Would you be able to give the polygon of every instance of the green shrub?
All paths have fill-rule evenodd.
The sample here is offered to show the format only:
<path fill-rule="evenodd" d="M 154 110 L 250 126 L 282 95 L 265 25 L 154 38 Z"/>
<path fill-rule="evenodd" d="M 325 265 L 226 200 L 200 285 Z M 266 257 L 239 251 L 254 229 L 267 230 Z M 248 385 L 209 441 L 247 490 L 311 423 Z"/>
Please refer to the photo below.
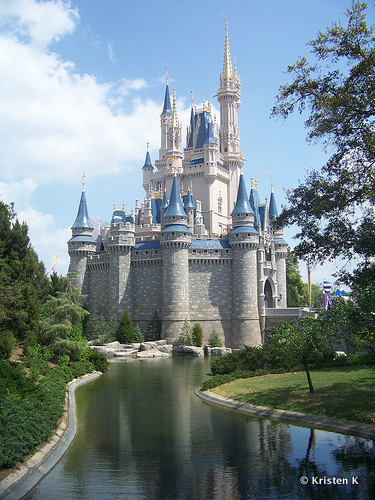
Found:
<path fill-rule="evenodd" d="M 119 326 L 117 330 L 116 337 L 117 341 L 123 344 L 133 343 L 133 326 L 129 314 L 127 310 L 125 310 L 121 318 L 121 320 Z"/>
<path fill-rule="evenodd" d="M 83 343 L 74 341 L 67 339 L 58 339 L 54 341 L 51 347 L 53 353 L 55 358 L 57 359 L 61 356 L 67 355 L 73 361 L 77 361 L 81 359 L 82 352 L 87 348 Z"/>
<path fill-rule="evenodd" d="M 5 330 L 0 333 L 0 360 L 4 360 L 9 359 L 15 347 L 15 341 L 13 333 L 11 331 Z"/>
<path fill-rule="evenodd" d="M 214 328 L 208 340 L 208 345 L 211 347 L 222 347 L 222 341 L 219 335 L 216 330 Z"/>
<path fill-rule="evenodd" d="M 152 319 L 150 323 L 147 328 L 144 338 L 147 341 L 152 341 L 159 340 L 161 337 L 161 321 L 159 315 L 157 311 L 155 311 Z"/>
<path fill-rule="evenodd" d="M 140 343 L 144 341 L 144 338 L 142 333 L 138 325 L 137 324 L 134 328 L 133 333 L 133 342 L 140 342 Z"/>
<path fill-rule="evenodd" d="M 188 321 L 185 319 L 184 323 L 182 327 L 182 332 L 179 337 L 178 342 L 179 345 L 191 346 L 193 343 L 191 332 L 191 328 Z"/>
<path fill-rule="evenodd" d="M 198 347 L 202 347 L 203 343 L 203 339 L 204 337 L 202 328 L 199 322 L 196 322 L 193 327 L 192 332 L 192 340 L 194 345 Z"/>
<path fill-rule="evenodd" d="M 95 370 L 103 372 L 107 371 L 109 366 L 109 363 L 105 355 L 101 353 L 94 349 L 87 348 L 88 352 L 88 356 L 87 358 L 89 362 L 91 362 L 94 367 Z"/>

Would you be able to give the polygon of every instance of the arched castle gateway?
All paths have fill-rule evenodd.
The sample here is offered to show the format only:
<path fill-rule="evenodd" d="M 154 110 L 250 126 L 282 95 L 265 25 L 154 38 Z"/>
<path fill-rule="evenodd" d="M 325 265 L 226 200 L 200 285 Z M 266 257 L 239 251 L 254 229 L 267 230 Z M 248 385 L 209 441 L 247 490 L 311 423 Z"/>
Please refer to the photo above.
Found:
<path fill-rule="evenodd" d="M 143 170 L 143 185 L 147 196 L 140 206 L 137 199 L 135 213 L 126 214 L 124 209 L 114 209 L 110 225 L 106 226 L 99 220 L 90 220 L 83 189 L 77 216 L 72 228 L 72 237 L 69 241 L 70 271 L 75 273 L 78 287 L 86 297 L 88 307 L 109 318 L 114 314 L 119 319 L 126 308 L 134 322 L 145 332 L 156 313 L 161 320 L 163 338 L 171 342 L 179 337 L 184 321 L 201 322 L 206 341 L 214 328 L 221 335 L 226 346 L 234 348 L 262 343 L 265 328 L 269 317 L 278 317 L 286 307 L 286 263 L 287 245 L 280 230 L 275 230 L 272 224 L 278 213 L 273 189 L 268 203 L 260 203 L 256 182 L 252 181 L 249 197 L 242 172 L 243 160 L 240 149 L 237 115 L 240 104 L 240 79 L 237 73 L 236 65 L 232 66 L 226 25 L 223 69 L 217 94 L 220 105 L 220 128 L 212 116 L 209 102 L 199 109 L 192 105 L 190 123 L 187 131 L 186 146 L 182 151 L 182 127 L 178 120 L 174 89 L 172 103 L 167 80 L 163 109 L 161 115 L 161 147 L 154 168 L 148 149 Z"/>

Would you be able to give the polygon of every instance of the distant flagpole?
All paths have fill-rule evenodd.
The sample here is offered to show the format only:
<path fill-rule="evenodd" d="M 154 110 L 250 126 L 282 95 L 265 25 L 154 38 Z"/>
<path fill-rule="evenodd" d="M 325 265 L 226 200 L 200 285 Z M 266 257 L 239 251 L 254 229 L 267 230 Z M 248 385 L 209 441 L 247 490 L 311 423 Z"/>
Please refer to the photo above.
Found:
<path fill-rule="evenodd" d="M 53 265 L 51 269 L 53 271 L 57 274 L 57 256 L 54 256 L 53 259 Z"/>

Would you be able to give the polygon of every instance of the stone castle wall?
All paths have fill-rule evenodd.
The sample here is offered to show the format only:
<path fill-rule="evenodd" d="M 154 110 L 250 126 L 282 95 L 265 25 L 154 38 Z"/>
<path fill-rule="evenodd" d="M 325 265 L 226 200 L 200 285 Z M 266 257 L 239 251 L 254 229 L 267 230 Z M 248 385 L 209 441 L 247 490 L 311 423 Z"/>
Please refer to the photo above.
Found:
<path fill-rule="evenodd" d="M 190 322 L 192 326 L 196 322 L 200 322 L 204 335 L 204 341 L 206 343 L 214 328 L 219 333 L 226 345 L 230 345 L 232 308 L 232 268 L 230 259 L 216 259 L 194 258 L 189 261 L 189 290 L 190 312 Z"/>

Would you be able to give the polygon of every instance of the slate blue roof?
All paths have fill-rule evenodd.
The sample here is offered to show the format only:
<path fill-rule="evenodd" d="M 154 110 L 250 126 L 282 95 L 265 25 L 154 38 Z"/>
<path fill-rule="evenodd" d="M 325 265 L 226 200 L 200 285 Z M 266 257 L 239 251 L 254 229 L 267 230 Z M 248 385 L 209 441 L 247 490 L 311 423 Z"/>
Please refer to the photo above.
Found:
<path fill-rule="evenodd" d="M 132 251 L 136 251 L 149 250 L 155 249 L 156 250 L 161 249 L 160 242 L 157 240 L 153 240 L 151 241 L 144 241 L 136 243 L 134 247 L 133 246 Z"/>
<path fill-rule="evenodd" d="M 151 162 L 151 159 L 149 151 L 147 151 L 146 155 L 145 162 L 142 168 L 153 168 L 153 166 Z"/>
<path fill-rule="evenodd" d="M 231 248 L 228 242 L 228 240 L 224 239 L 218 239 L 216 240 L 192 240 L 190 247 L 190 249 L 229 249 Z"/>
<path fill-rule="evenodd" d="M 217 144 L 214 135 L 211 120 L 209 120 L 208 124 L 207 133 L 206 140 L 205 138 L 204 144 L 210 143 Z"/>
<path fill-rule="evenodd" d="M 68 242 L 84 242 L 97 244 L 91 235 L 76 235 L 71 238 L 70 239 Z"/>
<path fill-rule="evenodd" d="M 287 245 L 287 242 L 282 238 L 274 238 L 274 242 L 278 244 L 285 245 Z"/>
<path fill-rule="evenodd" d="M 165 98 L 164 101 L 164 105 L 163 109 L 162 114 L 172 114 L 171 102 L 170 98 L 169 89 L 168 83 L 166 86 Z"/>
<path fill-rule="evenodd" d="M 263 205 L 259 205 L 259 217 L 261 224 L 261 229 L 264 230 L 265 222 L 265 205 L 261 204 Z"/>
<path fill-rule="evenodd" d="M 164 191 L 164 193 L 162 203 L 160 208 L 167 208 L 168 206 L 168 200 L 166 191 Z"/>
<path fill-rule="evenodd" d="M 237 201 L 232 213 L 233 214 L 252 213 L 252 212 L 249 205 L 245 182 L 243 174 L 241 174 L 239 184 L 237 195 Z"/>
<path fill-rule="evenodd" d="M 209 113 L 206 111 L 204 111 L 200 113 L 195 115 L 196 120 L 195 121 L 195 127 L 197 127 L 198 123 L 198 117 L 200 117 L 199 129 L 195 146 L 195 149 L 199 149 L 203 148 L 203 144 L 204 144 L 207 137 L 208 128 L 209 120 Z"/>
<path fill-rule="evenodd" d="M 252 210 L 254 213 L 254 227 L 256 228 L 258 227 L 259 215 L 259 206 L 260 202 L 259 195 L 257 189 L 253 188 L 252 188 L 250 192 L 249 201 L 250 206 Z"/>
<path fill-rule="evenodd" d="M 193 105 L 191 109 L 190 124 L 190 134 L 187 146 L 187 148 L 192 148 L 193 146 L 194 127 L 194 114 Z"/>
<path fill-rule="evenodd" d="M 116 223 L 121 223 L 125 224 L 126 222 L 126 217 L 125 212 L 121 209 L 115 209 L 112 216 L 111 223 L 111 224 Z"/>
<path fill-rule="evenodd" d="M 230 234 L 243 233 L 249 233 L 258 234 L 258 233 L 253 226 L 238 226 L 240 227 L 236 227 L 230 231 Z"/>
<path fill-rule="evenodd" d="M 85 193 L 86 192 L 82 191 L 78 213 L 75 221 L 72 227 L 73 228 L 93 228 L 93 227 L 89 219 L 89 218 L 86 201 Z"/>
<path fill-rule="evenodd" d="M 187 217 L 187 216 L 182 204 L 181 199 L 177 178 L 176 175 L 173 180 L 169 204 L 164 216 L 176 216 Z"/>
<path fill-rule="evenodd" d="M 199 159 L 191 160 L 186 166 L 202 164 L 204 163 L 204 158 L 197 158 Z"/>
<path fill-rule="evenodd" d="M 180 224 L 172 224 L 166 227 L 161 230 L 161 233 L 176 232 L 178 232 L 191 233 L 191 232 L 186 225 Z"/>
<path fill-rule="evenodd" d="M 183 196 L 183 199 L 184 209 L 194 209 L 195 211 L 195 203 L 190 191 L 189 189 L 187 195 Z"/>

